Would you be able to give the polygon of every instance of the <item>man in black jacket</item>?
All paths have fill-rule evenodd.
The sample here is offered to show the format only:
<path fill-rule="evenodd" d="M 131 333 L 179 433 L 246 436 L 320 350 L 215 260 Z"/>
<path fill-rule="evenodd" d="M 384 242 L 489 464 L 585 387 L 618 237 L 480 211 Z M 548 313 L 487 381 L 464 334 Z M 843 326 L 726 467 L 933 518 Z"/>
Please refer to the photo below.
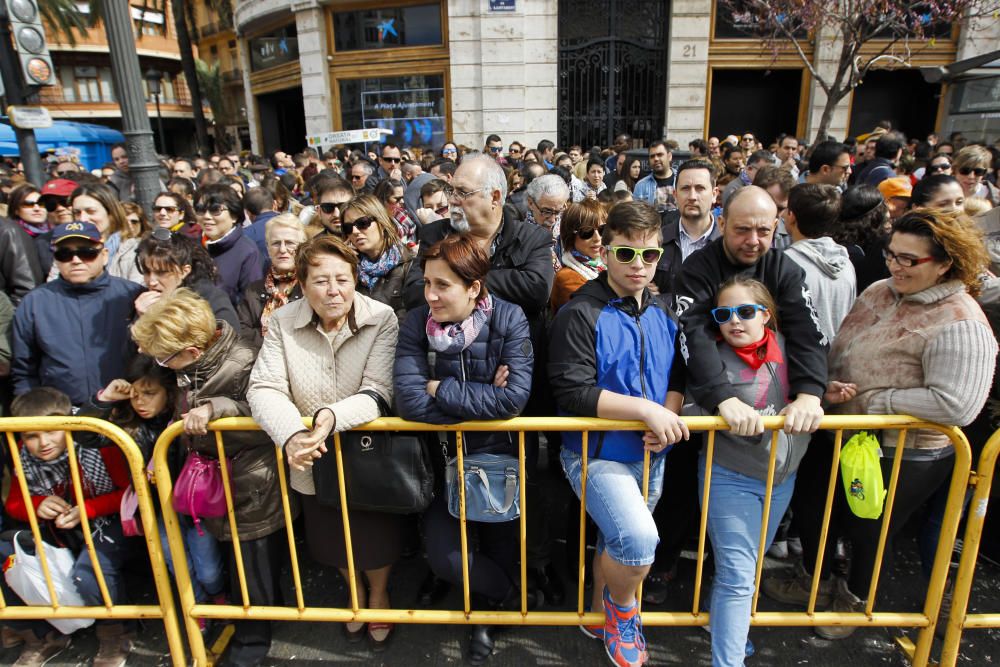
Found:
<path fill-rule="evenodd" d="M 793 434 L 816 431 L 824 413 L 820 403 L 827 381 L 827 350 L 829 342 L 821 332 L 802 269 L 780 252 L 769 252 L 777 222 L 777 208 L 767 192 L 755 186 L 748 186 L 737 191 L 728 201 L 721 221 L 722 237 L 693 255 L 684 263 L 676 284 L 676 309 L 682 325 L 681 349 L 689 370 L 688 388 L 697 403 L 705 409 L 718 412 L 738 436 L 758 435 L 758 412 L 736 397 L 718 354 L 716 343 L 717 330 L 712 323 L 711 311 L 719 285 L 736 273 L 751 277 L 766 285 L 778 305 L 777 317 L 787 345 L 789 396 L 793 399 L 781 413 L 786 416 L 785 431 Z"/>

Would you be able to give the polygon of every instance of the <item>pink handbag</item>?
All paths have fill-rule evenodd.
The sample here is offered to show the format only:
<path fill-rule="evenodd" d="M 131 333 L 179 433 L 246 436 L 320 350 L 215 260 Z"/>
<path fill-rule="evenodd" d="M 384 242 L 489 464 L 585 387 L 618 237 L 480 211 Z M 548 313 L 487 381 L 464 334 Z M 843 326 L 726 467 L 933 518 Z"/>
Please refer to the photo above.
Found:
<path fill-rule="evenodd" d="M 141 518 L 138 509 L 138 504 L 137 495 L 132 485 L 129 485 L 122 497 L 120 507 L 120 515 L 123 534 L 127 537 L 136 537 L 144 534 Z"/>
<path fill-rule="evenodd" d="M 200 535 L 204 534 L 201 525 L 201 518 L 216 518 L 225 516 L 227 512 L 226 500 L 219 461 L 194 451 L 189 451 L 187 458 L 177 478 L 173 491 L 173 505 L 177 512 L 191 516 Z M 227 464 L 231 462 L 227 458 Z"/>

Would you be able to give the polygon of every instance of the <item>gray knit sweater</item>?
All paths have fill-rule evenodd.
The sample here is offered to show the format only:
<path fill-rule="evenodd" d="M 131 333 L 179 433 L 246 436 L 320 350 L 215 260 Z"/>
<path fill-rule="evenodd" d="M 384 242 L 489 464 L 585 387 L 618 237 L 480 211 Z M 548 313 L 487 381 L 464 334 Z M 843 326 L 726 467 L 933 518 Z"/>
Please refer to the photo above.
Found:
<path fill-rule="evenodd" d="M 949 425 L 964 426 L 972 422 L 984 405 L 991 384 L 998 348 L 996 339 L 981 309 L 959 281 L 947 281 L 911 295 L 901 296 L 891 286 L 891 278 L 873 284 L 860 296 L 843 323 L 830 351 L 830 379 L 857 383 L 858 392 L 855 398 L 830 410 L 840 414 L 904 414 Z M 950 440 L 944 435 L 930 430 L 918 430 L 907 433 L 905 459 L 938 458 L 951 452 Z M 895 448 L 899 432 L 884 431 L 880 440 L 885 448 Z"/>

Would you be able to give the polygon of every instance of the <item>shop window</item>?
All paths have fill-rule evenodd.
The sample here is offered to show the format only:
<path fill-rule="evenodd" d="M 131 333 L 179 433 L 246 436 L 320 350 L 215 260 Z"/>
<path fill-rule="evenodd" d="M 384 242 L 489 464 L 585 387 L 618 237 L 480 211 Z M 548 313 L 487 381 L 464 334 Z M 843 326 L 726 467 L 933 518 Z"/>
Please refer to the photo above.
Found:
<path fill-rule="evenodd" d="M 290 62 L 297 62 L 299 57 L 297 41 L 297 29 L 294 23 L 272 32 L 250 39 L 251 71 L 258 71 Z"/>
<path fill-rule="evenodd" d="M 335 12 L 333 16 L 335 44 L 337 52 L 432 45 L 442 45 L 441 3 L 341 12 Z"/>
<path fill-rule="evenodd" d="M 418 146 L 440 146 L 446 139 L 446 107 L 444 78 L 441 74 L 359 79 L 343 79 L 339 81 L 342 127 L 346 130 L 376 127 L 388 129 L 393 133 L 384 139 L 401 145 Z"/>

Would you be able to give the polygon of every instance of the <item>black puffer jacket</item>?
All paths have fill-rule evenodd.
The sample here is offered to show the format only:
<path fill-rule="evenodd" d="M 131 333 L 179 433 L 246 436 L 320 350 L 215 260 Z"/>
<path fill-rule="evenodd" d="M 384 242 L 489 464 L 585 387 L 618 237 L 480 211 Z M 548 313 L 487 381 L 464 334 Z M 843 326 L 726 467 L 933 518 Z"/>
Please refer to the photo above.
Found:
<path fill-rule="evenodd" d="M 38 256 L 30 236 L 15 223 L 5 218 L 0 218 L 0 290 L 9 296 L 15 307 L 20 303 L 26 293 L 42 282 L 43 276 Z"/>
<path fill-rule="evenodd" d="M 356 287 L 357 292 L 389 306 L 395 311 L 400 325 L 402 325 L 406 311 L 403 299 L 404 282 L 415 258 L 412 251 L 404 247 L 401 251 L 402 255 L 400 263 L 395 267 L 383 278 L 377 281 L 371 289 L 367 289 L 359 281 Z"/>
<path fill-rule="evenodd" d="M 263 343 L 263 337 L 261 329 L 261 317 L 268 298 L 264 279 L 251 283 L 244 292 L 244 296 L 236 308 L 240 328 L 239 333 L 241 339 L 255 349 L 259 351 Z M 296 284 L 289 295 L 288 304 L 298 300 L 303 296 L 300 285 Z"/>

